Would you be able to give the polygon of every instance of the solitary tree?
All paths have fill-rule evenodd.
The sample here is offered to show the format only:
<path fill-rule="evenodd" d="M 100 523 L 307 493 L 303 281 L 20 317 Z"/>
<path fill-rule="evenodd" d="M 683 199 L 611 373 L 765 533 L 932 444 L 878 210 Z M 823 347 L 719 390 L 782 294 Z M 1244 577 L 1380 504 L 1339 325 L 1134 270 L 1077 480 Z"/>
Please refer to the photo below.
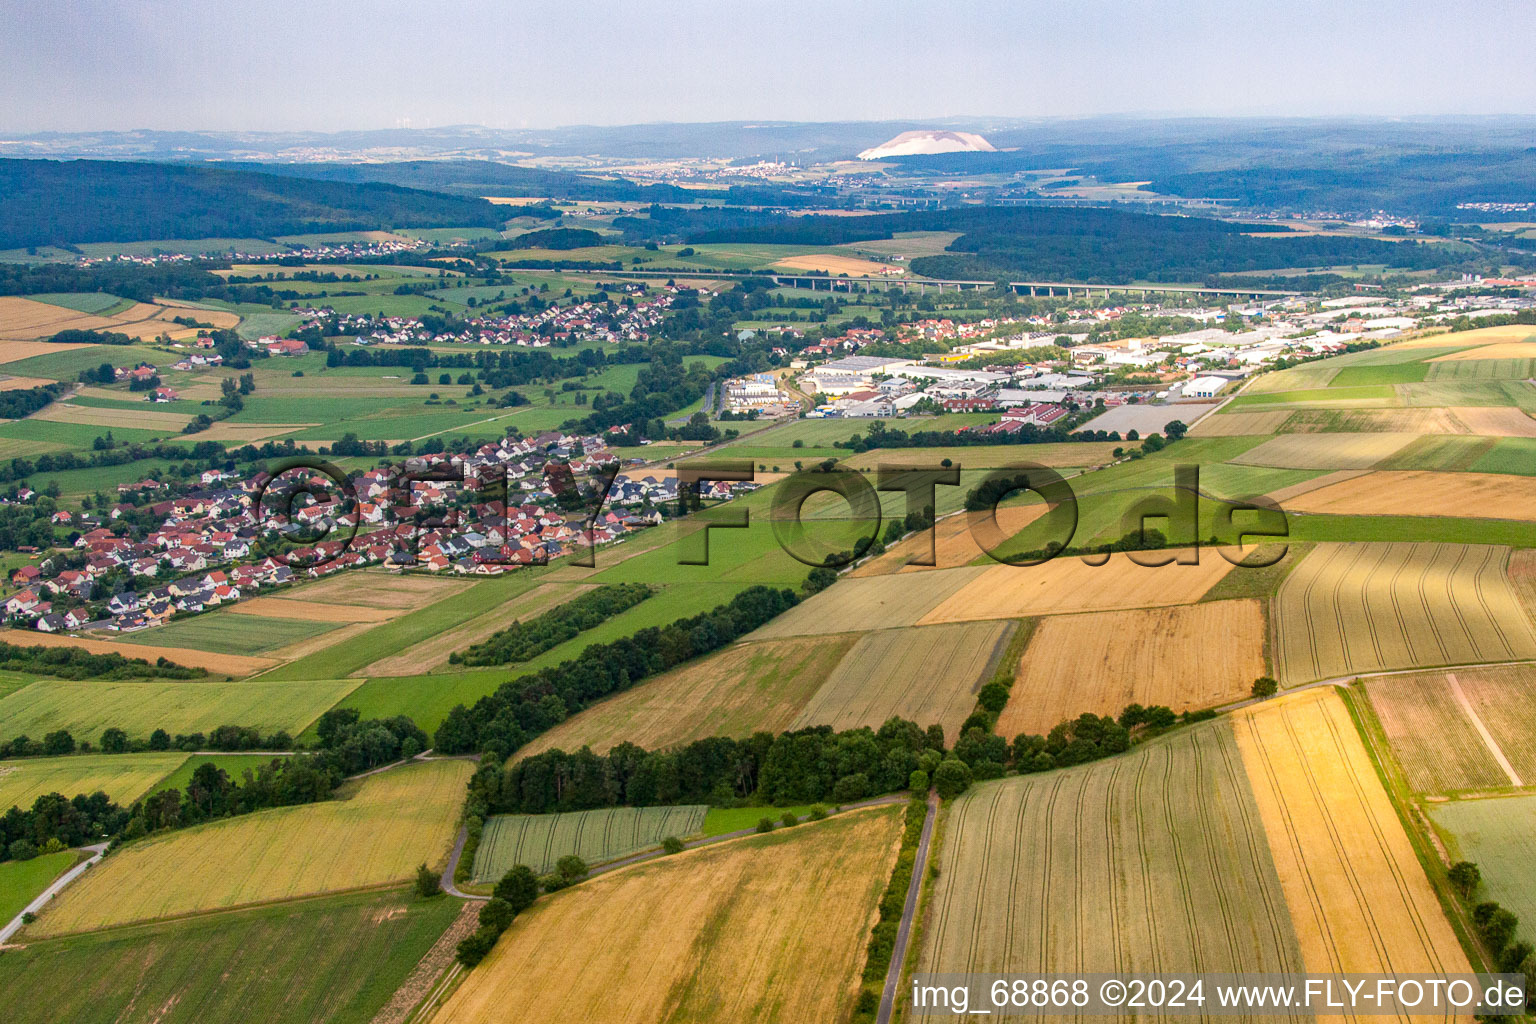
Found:
<path fill-rule="evenodd" d="M 1261 676 L 1252 683 L 1251 693 L 1254 698 L 1265 699 L 1275 696 L 1279 688 L 1278 682 L 1273 677 Z"/>
<path fill-rule="evenodd" d="M 1451 867 L 1448 873 L 1450 882 L 1463 899 L 1471 899 L 1481 884 L 1481 877 L 1480 870 L 1475 863 L 1467 861 L 1460 861 Z"/>
<path fill-rule="evenodd" d="M 415 881 L 415 889 L 418 896 L 425 897 L 432 897 L 441 893 L 439 876 L 430 870 L 424 862 L 418 868 Z"/>

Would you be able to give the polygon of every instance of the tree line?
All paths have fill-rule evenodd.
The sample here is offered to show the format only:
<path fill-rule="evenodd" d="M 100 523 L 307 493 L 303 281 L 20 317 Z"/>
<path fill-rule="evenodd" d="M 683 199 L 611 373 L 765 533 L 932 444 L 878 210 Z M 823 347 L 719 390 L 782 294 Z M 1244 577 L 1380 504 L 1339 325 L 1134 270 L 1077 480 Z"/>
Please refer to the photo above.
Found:
<path fill-rule="evenodd" d="M 646 584 L 626 583 L 605 586 L 577 597 L 530 620 L 518 622 L 463 652 L 452 652 L 449 663 L 473 666 L 484 666 L 524 662 L 591 628 L 651 597 L 656 592 Z"/>
<path fill-rule="evenodd" d="M 628 637 L 606 644 L 591 645 L 576 657 L 533 674 L 512 679 L 470 708 L 458 704 L 438 727 L 433 739 L 433 749 L 445 754 L 492 753 L 504 759 L 533 738 L 601 698 L 627 689 L 637 682 L 716 649 L 761 626 L 799 601 L 793 590 L 753 585 L 710 611 L 677 620 L 664 627 L 647 627 Z"/>
<path fill-rule="evenodd" d="M 310 803 L 327 799 L 346 777 L 417 754 L 424 748 L 427 736 L 406 717 L 362 721 L 356 709 L 332 709 L 317 722 L 320 744 L 318 751 L 276 758 L 243 773 L 239 782 L 211 761 L 198 765 L 185 789 L 168 788 L 123 808 L 101 792 L 68 798 L 56 793 L 40 795 L 29 811 L 14 806 L 0 818 L 0 859 L 27 859 L 37 854 L 85 844 L 110 835 L 113 846 L 156 832 L 270 807 Z M 44 744 L 47 753 L 70 753 L 74 748 L 74 741 L 63 731 L 49 734 Z M 131 747 L 121 729 L 107 729 L 101 743 L 108 752 L 125 752 Z M 228 725 L 215 732 L 235 741 L 249 733 Z M 150 749 L 165 749 L 163 730 L 158 730 Z"/>
<path fill-rule="evenodd" d="M 152 678 L 183 679 L 203 678 L 208 674 L 206 669 L 181 666 L 161 656 L 153 663 L 141 658 L 127 658 L 117 653 L 95 654 L 77 647 L 18 646 L 0 641 L 0 669 L 76 680 L 93 678 L 110 680 Z"/>

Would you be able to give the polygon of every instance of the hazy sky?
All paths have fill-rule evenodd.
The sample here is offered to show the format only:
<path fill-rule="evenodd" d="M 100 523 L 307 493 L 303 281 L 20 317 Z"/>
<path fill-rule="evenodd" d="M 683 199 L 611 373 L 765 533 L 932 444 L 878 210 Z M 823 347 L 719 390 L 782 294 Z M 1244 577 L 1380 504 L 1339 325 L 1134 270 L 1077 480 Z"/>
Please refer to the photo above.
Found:
<path fill-rule="evenodd" d="M 1407 2 L 1384 0 L 1044 0 L 843 2 L 838 0 L 608 2 L 328 0 L 206 0 L 198 3 L 121 0 L 0 0 L 0 130 L 167 129 L 332 129 L 477 124 L 506 128 L 664 121 L 906 119 L 952 115 L 1075 116 L 1102 113 L 1259 114 L 1536 114 L 1536 3 L 1525 0 Z"/>

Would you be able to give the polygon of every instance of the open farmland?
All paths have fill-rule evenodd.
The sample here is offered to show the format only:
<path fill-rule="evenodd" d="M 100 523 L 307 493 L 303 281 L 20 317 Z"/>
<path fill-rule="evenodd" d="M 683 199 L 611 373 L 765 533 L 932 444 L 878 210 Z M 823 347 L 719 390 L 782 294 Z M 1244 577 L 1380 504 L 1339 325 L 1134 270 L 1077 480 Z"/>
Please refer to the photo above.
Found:
<path fill-rule="evenodd" d="M 1114 716 L 1130 703 L 1170 706 L 1176 712 L 1217 706 L 1247 697 L 1254 678 L 1266 673 L 1263 655 L 1265 620 L 1258 600 L 1216 601 L 1180 607 L 1053 616 L 1042 620 L 1023 655 L 1009 699 L 995 726 L 996 733 L 1009 739 L 1021 733 L 1044 734 L 1060 722 L 1087 712 Z"/>
<path fill-rule="evenodd" d="M 563 813 L 528 815 L 496 815 L 487 819 L 475 859 L 472 881 L 477 884 L 494 884 L 514 865 L 524 864 L 540 875 L 552 870 L 561 857 L 574 854 L 593 866 L 659 845 L 668 836 L 684 837 L 699 832 L 708 809 L 704 804 L 660 807 L 619 807 Z"/>
<path fill-rule="evenodd" d="M 172 621 L 163 626 L 123 635 L 119 642 L 128 646 L 121 649 L 125 656 L 133 657 L 132 649 L 141 646 L 197 650 L 219 655 L 239 657 L 264 654 L 333 630 L 341 620 L 332 617 L 306 614 L 302 607 L 296 608 L 291 619 L 260 614 L 260 610 L 271 610 L 272 604 L 264 605 L 255 615 L 237 612 L 238 604 L 230 608 Z"/>
<path fill-rule="evenodd" d="M 1315 433 L 1286 434 L 1271 439 L 1231 460 L 1240 464 L 1292 469 L 1314 469 L 1337 470 L 1368 469 L 1390 457 L 1417 438 L 1417 434 L 1384 433 L 1349 433 L 1337 434 Z"/>
<path fill-rule="evenodd" d="M 1275 599 L 1277 675 L 1284 685 L 1398 668 L 1442 666 L 1536 657 L 1536 634 L 1504 572 L 1509 549 L 1494 546 L 1388 543 L 1384 544 L 1319 544 L 1286 578 Z"/>
<path fill-rule="evenodd" d="M 1286 422 L 1285 433 L 1330 433 L 1373 432 L 1422 434 L 1464 434 L 1469 432 L 1467 426 L 1447 408 L 1414 408 L 1410 409 L 1359 409 L 1305 410 L 1294 412 Z"/>
<path fill-rule="evenodd" d="M 482 641 L 517 622 L 528 621 L 592 589 L 590 585 L 546 583 L 511 599 L 459 625 L 441 632 L 395 654 L 381 659 L 356 671 L 356 675 L 399 676 L 419 674 L 446 666 L 450 655 Z"/>
<path fill-rule="evenodd" d="M 1484 884 L 1480 899 L 1494 900 L 1516 913 L 1522 919 L 1518 938 L 1529 940 L 1536 938 L 1536 794 L 1472 800 L 1461 800 L 1430 805 L 1427 811 L 1440 832 L 1448 837 L 1452 859 L 1467 859 L 1479 865 Z"/>
<path fill-rule="evenodd" d="M 1379 471 L 1313 491 L 1288 503 L 1291 511 L 1341 515 L 1419 515 L 1536 521 L 1536 478 L 1466 472 L 1452 474 L 1420 471 Z"/>
<path fill-rule="evenodd" d="M 1294 413 L 1284 410 L 1270 411 L 1256 411 L 1208 415 L 1201 418 L 1190 430 L 1190 435 L 1198 437 L 1214 437 L 1273 434 L 1278 432 Z"/>
<path fill-rule="evenodd" d="M 146 739 L 158 727 L 171 734 L 207 732 L 229 722 L 257 728 L 266 734 L 280 729 L 296 735 L 359 684 L 360 680 L 272 682 L 265 681 L 225 682 L 151 680 L 143 681 L 71 680 L 41 679 L 0 698 L 0 717 L 8 737 L 24 733 L 37 738 L 57 729 L 67 729 L 78 738 L 97 737 L 108 727 L 123 728 L 132 739 Z"/>
<path fill-rule="evenodd" d="M 1059 557 L 1037 566 L 996 565 L 988 568 L 918 620 L 921 625 L 1095 610 L 1109 610 L 1194 603 L 1232 568 L 1232 564 L 1216 550 L 1201 551 L 1199 564 L 1150 567 L 1134 563 L 1124 554 L 1112 554 L 1106 563 L 1096 566 L 1076 557 Z M 1146 553 L 1151 559 L 1177 556 L 1180 552 L 1171 550 Z M 929 579 L 932 573 L 910 579 Z"/>
<path fill-rule="evenodd" d="M 128 642 L 72 636 L 63 634 L 7 629 L 0 632 L 0 640 L 17 646 L 74 647 L 96 654 L 115 653 L 129 659 L 143 659 L 151 663 L 162 657 L 181 666 L 206 669 L 210 672 L 239 676 L 248 675 L 273 665 L 273 659 L 158 645 L 154 631 Z"/>
<path fill-rule="evenodd" d="M 1378 677 L 1366 681 L 1366 692 L 1377 718 L 1410 787 L 1418 793 L 1440 794 L 1469 790 L 1488 790 L 1509 785 L 1509 780 L 1451 686 L 1448 672 L 1428 672 Z M 1455 674 L 1459 683 L 1471 670 L 1458 670 Z"/>
<path fill-rule="evenodd" d="M 464 786 L 474 767 L 466 761 L 427 762 L 397 768 L 348 785 L 332 799 L 317 804 L 269 809 L 153 837 L 122 848 L 57 897 L 29 934 L 55 935 L 255 903 L 402 882 L 423 862 L 441 869 L 453 837 Z"/>
<path fill-rule="evenodd" d="M 551 749 L 577 750 L 586 745 L 601 753 L 625 740 L 651 750 L 711 736 L 746 737 L 757 731 L 779 732 L 788 728 L 856 642 L 852 635 L 800 638 L 736 644 L 608 698 L 563 721 L 517 751 L 523 757 Z"/>
<path fill-rule="evenodd" d="M 948 598 L 989 571 L 982 567 L 966 567 L 911 575 L 889 575 L 846 580 L 796 606 L 752 634 L 752 639 L 865 631 L 914 625 Z"/>
<path fill-rule="evenodd" d="M 998 621 L 883 630 L 863 635 L 791 725 L 792 730 L 826 724 L 839 731 L 862 727 L 877 729 L 894 715 L 925 727 L 936 723 L 944 727 L 947 745 L 958 739 L 961 725 L 975 707 L 976 693 L 988 676 L 989 667 L 1006 646 L 1014 624 Z"/>
<path fill-rule="evenodd" d="M 1454 674 L 1458 688 L 1466 699 L 1466 705 L 1488 732 L 1487 743 L 1490 751 L 1497 750 L 1507 768 L 1526 786 L 1536 785 L 1536 665 L 1511 665 L 1457 669 Z"/>
<path fill-rule="evenodd" d="M 884 553 L 868 560 L 849 573 L 850 578 L 898 573 L 911 573 L 967 566 L 986 556 L 977 540 L 973 514 L 960 512 L 935 522 L 932 533 L 920 531 L 890 547 Z M 996 527 L 1008 536 L 1015 534 L 1046 513 L 1048 507 L 1043 503 L 1028 505 L 1006 505 L 996 508 Z M 928 559 L 931 553 L 934 565 L 909 564 L 916 558 Z M 983 527 L 990 534 L 990 523 Z M 974 514 L 986 518 L 987 512 Z"/>
<path fill-rule="evenodd" d="M 349 895 L 27 943 L 0 956 L 0 992 L 28 992 L 27 998 L 7 998 L 7 1024 L 53 1024 L 64 1019 L 79 1024 L 301 1024 L 322 1020 L 336 1024 L 369 1024 L 461 909 L 458 902 L 444 899 L 425 901 L 399 891 Z"/>
<path fill-rule="evenodd" d="M 515 920 L 483 964 L 471 973 L 434 1019 L 441 1024 L 489 1024 L 509 1019 L 649 1022 L 713 1020 L 792 1024 L 845 1019 L 852 1010 L 870 926 L 897 852 L 901 808 L 881 808 L 840 815 L 821 822 L 742 839 L 616 871 L 538 901 Z"/>
<path fill-rule="evenodd" d="M 1209 723 L 1148 744 L 1131 754 L 1086 766 L 979 785 L 957 800 L 949 814 L 939 874 L 924 932 L 920 969 L 931 972 L 1281 972 L 1302 970 L 1300 950 L 1234 739 L 1226 723 Z"/>
<path fill-rule="evenodd" d="M 1279 698 L 1239 713 L 1232 722 L 1308 972 L 1467 972 L 1470 966 L 1381 784 L 1341 697 L 1333 688 L 1325 687 Z"/>
<path fill-rule="evenodd" d="M 36 797 L 50 793 L 59 793 L 67 797 L 104 791 L 114 802 L 127 806 L 176 769 L 187 757 L 181 753 L 155 753 L 151 754 L 112 755 L 93 754 L 0 761 L 0 813 L 14 805 L 29 809 Z"/>

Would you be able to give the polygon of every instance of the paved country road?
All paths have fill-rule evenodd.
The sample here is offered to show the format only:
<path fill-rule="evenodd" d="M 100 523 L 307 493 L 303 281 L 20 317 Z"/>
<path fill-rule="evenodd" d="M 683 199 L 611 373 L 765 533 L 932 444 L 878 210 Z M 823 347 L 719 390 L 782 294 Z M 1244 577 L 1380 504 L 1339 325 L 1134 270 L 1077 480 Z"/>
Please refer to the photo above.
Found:
<path fill-rule="evenodd" d="M 0 928 L 0 945 L 4 944 L 18 930 L 22 927 L 24 915 L 29 913 L 36 914 L 55 896 L 89 868 L 100 861 L 107 848 L 106 842 L 80 848 L 92 852 L 92 856 L 64 873 L 8 923 Z"/>
<path fill-rule="evenodd" d="M 875 1024 L 888 1024 L 892 1016 L 897 990 L 905 959 L 937 815 L 939 802 L 936 793 L 930 791 L 927 802 L 927 810 L 915 857 L 913 869 L 896 938 Z"/>

